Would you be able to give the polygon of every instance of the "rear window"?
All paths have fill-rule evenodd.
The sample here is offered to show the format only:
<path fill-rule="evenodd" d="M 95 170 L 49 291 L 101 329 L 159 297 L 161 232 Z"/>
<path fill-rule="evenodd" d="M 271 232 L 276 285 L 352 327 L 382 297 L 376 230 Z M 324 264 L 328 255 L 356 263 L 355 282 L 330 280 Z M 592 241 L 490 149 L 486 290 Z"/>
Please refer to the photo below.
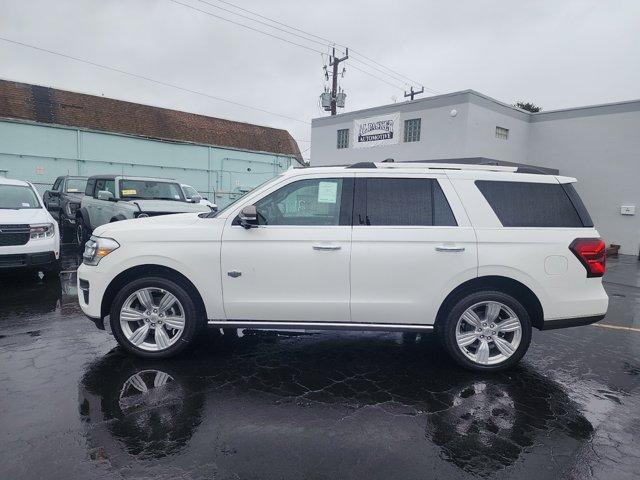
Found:
<path fill-rule="evenodd" d="M 582 202 L 571 184 L 555 184 L 519 182 L 491 181 L 479 180 L 475 183 L 498 217 L 504 227 L 567 227 L 571 228 L 592 227 L 593 223 Z"/>

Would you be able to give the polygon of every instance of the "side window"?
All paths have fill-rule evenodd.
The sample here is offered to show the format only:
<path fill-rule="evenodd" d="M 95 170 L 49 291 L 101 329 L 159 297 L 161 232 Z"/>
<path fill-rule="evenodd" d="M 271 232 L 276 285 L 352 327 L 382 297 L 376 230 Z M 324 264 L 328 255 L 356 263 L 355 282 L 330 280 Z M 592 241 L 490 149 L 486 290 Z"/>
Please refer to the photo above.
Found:
<path fill-rule="evenodd" d="M 572 201 L 561 184 L 476 180 L 476 185 L 484 196 L 504 227 L 583 227 L 583 223 Z"/>
<path fill-rule="evenodd" d="M 99 180 L 96 180 L 95 188 L 95 192 L 94 190 L 93 195 L 96 199 L 98 197 L 98 193 L 101 191 L 105 190 L 105 186 L 106 180 L 104 179 L 98 179 Z"/>
<path fill-rule="evenodd" d="M 53 185 L 52 190 L 57 191 L 61 191 L 62 189 L 63 178 L 62 177 L 58 177 L 60 178 L 57 178 Z"/>
<path fill-rule="evenodd" d="M 355 222 L 363 225 L 380 226 L 456 226 L 457 223 L 444 193 L 435 179 L 415 178 L 368 178 L 359 182 L 359 188 L 364 190 L 363 194 L 359 194 L 360 204 L 357 212 L 365 211 L 364 218 L 361 212 Z"/>
<path fill-rule="evenodd" d="M 94 196 L 94 192 L 96 183 L 96 179 L 89 179 L 85 188 L 85 195 L 90 196 Z"/>
<path fill-rule="evenodd" d="M 350 178 L 303 179 L 286 185 L 261 199 L 255 204 L 258 214 L 258 222 L 262 225 L 304 225 L 308 226 L 317 225 L 350 225 L 352 192 L 353 180 Z"/>
<path fill-rule="evenodd" d="M 104 190 L 109 191 L 115 198 L 115 181 L 113 180 L 106 180 L 104 187 Z"/>

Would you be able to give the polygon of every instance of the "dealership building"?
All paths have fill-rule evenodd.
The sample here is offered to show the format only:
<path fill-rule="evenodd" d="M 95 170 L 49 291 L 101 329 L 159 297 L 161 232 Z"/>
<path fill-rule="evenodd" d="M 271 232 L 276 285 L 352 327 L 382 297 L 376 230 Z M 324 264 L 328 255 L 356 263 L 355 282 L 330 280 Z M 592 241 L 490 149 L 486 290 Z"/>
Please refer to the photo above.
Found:
<path fill-rule="evenodd" d="M 301 166 L 302 159 L 297 143 L 287 131 L 283 130 L 139 104 L 34 85 L 0 80 L 0 176 L 31 181 L 42 192 L 51 186 L 58 175 L 81 175 L 114 174 L 170 178 L 193 186 L 208 198 L 223 206 L 241 194 L 294 165 Z"/>
<path fill-rule="evenodd" d="M 344 165 L 359 162 L 378 162 L 393 158 L 394 162 L 411 161 L 473 162 L 503 164 L 524 164 L 537 167 L 540 172 L 557 173 L 578 178 L 576 187 L 590 212 L 599 231 L 607 243 L 621 245 L 620 253 L 638 255 L 640 248 L 640 212 L 636 212 L 640 199 L 640 100 L 636 100 L 533 113 L 519 109 L 472 90 L 458 92 L 313 119 L 311 139 L 311 166 Z"/>

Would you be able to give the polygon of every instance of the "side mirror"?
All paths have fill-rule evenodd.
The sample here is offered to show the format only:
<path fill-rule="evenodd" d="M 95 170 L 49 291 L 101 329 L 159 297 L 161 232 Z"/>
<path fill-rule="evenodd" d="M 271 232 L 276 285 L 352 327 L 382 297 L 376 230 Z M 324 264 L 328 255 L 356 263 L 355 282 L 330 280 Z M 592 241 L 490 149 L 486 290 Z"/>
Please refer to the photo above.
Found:
<path fill-rule="evenodd" d="M 254 228 L 258 226 L 258 220 L 256 207 L 253 205 L 245 206 L 241 211 L 239 215 L 240 225 L 247 229 Z"/>
<path fill-rule="evenodd" d="M 200 202 L 202 199 L 203 198 L 199 195 L 195 195 L 191 197 L 190 201 L 195 204 L 200 203 Z"/>
<path fill-rule="evenodd" d="M 114 196 L 111 192 L 104 190 L 98 192 L 97 199 L 100 200 L 108 201 L 112 201 L 114 200 Z"/>

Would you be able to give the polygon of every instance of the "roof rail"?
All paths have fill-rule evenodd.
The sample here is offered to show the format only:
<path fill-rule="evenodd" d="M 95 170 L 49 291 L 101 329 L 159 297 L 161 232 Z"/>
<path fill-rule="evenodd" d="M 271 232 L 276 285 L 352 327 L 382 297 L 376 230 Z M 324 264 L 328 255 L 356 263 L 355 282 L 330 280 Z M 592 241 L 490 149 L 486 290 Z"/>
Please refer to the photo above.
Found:
<path fill-rule="evenodd" d="M 422 163 L 418 162 L 399 162 L 397 163 L 380 163 L 376 164 L 376 168 L 415 168 L 428 169 L 465 170 L 488 171 L 515 172 L 518 170 L 518 166 L 501 166 L 495 165 L 473 164 L 449 163 L 436 163 L 426 162 Z"/>
<path fill-rule="evenodd" d="M 413 169 L 464 170 L 487 171 L 514 172 L 518 171 L 518 166 L 503 166 L 493 165 L 471 164 L 452 163 L 410 162 L 381 162 L 377 163 L 371 162 L 359 162 L 346 167 L 357 169 L 363 168 L 374 169 L 397 169 L 402 168 Z"/>

